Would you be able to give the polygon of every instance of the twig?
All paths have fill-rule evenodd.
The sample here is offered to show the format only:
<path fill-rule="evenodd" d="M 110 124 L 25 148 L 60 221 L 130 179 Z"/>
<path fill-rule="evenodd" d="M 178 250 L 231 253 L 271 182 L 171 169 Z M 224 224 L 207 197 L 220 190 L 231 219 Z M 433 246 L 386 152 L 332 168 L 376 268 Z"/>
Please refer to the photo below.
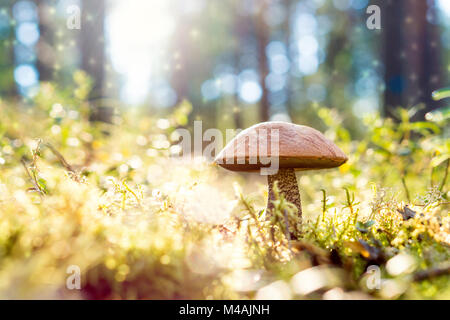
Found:
<path fill-rule="evenodd" d="M 443 275 L 450 275 L 450 263 L 447 263 L 446 265 L 439 267 L 432 268 L 415 273 L 413 277 L 415 282 L 416 281 L 421 281 L 436 277 Z"/>
<path fill-rule="evenodd" d="M 60 152 L 55 149 L 50 143 L 45 143 L 44 145 L 50 149 L 50 150 L 58 159 L 65 168 L 67 170 L 72 173 L 76 173 L 72 166 L 67 162 Z"/>
<path fill-rule="evenodd" d="M 326 196 L 326 191 L 325 189 L 321 189 L 322 193 L 323 193 L 323 197 L 322 201 L 323 205 L 322 212 L 322 222 L 325 222 L 325 217 L 327 209 L 326 206 L 327 197 Z"/>
<path fill-rule="evenodd" d="M 252 208 L 244 197 L 242 193 L 240 196 L 242 204 L 243 203 L 246 209 L 254 220 L 260 236 L 262 241 L 264 241 L 265 238 L 263 233 L 261 225 L 260 225 L 258 217 L 253 207 Z"/>
<path fill-rule="evenodd" d="M 445 202 L 440 202 L 436 205 L 438 206 L 442 205 L 446 205 L 450 204 L 450 202 L 448 201 L 443 201 Z M 414 206 L 423 207 L 425 207 L 429 205 L 430 204 L 414 204 Z"/>
<path fill-rule="evenodd" d="M 446 183 L 446 182 L 448 175 L 450 161 L 450 157 L 449 159 L 447 159 L 446 163 L 446 167 L 444 176 L 440 186 L 439 191 L 441 191 L 442 192 Z"/>
<path fill-rule="evenodd" d="M 131 193 L 135 198 L 139 205 L 141 205 L 140 199 L 139 198 L 135 192 L 129 187 L 125 181 L 122 182 L 122 183 L 124 187 L 125 187 L 127 191 Z"/>
<path fill-rule="evenodd" d="M 33 185 L 35 190 L 38 192 L 42 199 L 43 194 L 44 196 L 44 193 L 36 180 L 35 176 L 30 173 L 26 163 L 22 158 L 21 162 L 29 179 Z"/>
<path fill-rule="evenodd" d="M 291 242 L 291 237 L 289 229 L 289 223 L 287 211 L 285 208 L 284 213 L 284 218 L 286 227 L 285 234 L 286 238 L 288 242 L 288 248 L 291 253 L 292 253 Z"/>
<path fill-rule="evenodd" d="M 408 188 L 406 184 L 405 178 L 403 175 L 401 179 L 404 189 L 405 189 L 406 196 L 409 203 L 411 203 L 410 193 L 409 192 Z"/>
<path fill-rule="evenodd" d="M 434 168 L 435 167 L 431 166 L 430 175 L 430 188 L 433 188 L 434 186 L 433 178 Z M 435 151 L 433 154 L 433 158 L 436 154 L 436 153 Z"/>

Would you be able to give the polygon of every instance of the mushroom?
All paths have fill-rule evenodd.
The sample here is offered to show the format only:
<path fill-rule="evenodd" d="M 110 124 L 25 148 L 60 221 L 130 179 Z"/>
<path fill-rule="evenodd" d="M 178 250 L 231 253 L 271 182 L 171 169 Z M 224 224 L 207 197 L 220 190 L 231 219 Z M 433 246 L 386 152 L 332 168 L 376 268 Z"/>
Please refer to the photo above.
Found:
<path fill-rule="evenodd" d="M 217 156 L 214 162 L 224 168 L 233 171 L 244 171 L 248 172 L 260 170 L 267 170 L 272 164 L 268 163 L 267 159 L 275 160 L 278 167 L 272 172 L 260 172 L 268 175 L 268 191 L 269 197 L 266 212 L 273 210 L 274 190 L 274 184 L 277 180 L 279 192 L 290 202 L 296 206 L 300 219 L 302 214 L 300 194 L 295 172 L 297 170 L 307 170 L 322 169 L 338 167 L 348 160 L 343 151 L 317 130 L 306 126 L 277 121 L 257 124 L 241 132 L 233 138 Z"/>

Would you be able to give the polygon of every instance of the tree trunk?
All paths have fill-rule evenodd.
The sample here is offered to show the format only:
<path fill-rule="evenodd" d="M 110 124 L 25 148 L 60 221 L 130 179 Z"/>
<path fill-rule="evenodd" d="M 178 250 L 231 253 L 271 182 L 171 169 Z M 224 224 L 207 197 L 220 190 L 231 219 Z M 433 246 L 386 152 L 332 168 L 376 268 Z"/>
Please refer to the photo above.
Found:
<path fill-rule="evenodd" d="M 14 45 L 13 45 L 15 38 L 14 27 L 10 24 L 7 28 L 6 34 L 5 38 L 0 40 L 0 83 L 2 84 L 0 87 L 0 95 L 10 97 L 17 97 L 17 87 L 15 83 L 14 74 L 15 63 L 14 52 Z M 8 6 L 9 8 L 6 15 L 8 16 L 12 16 L 11 8 L 12 4 L 12 1 L 9 1 Z M 3 17 L 4 20 L 6 17 Z"/>
<path fill-rule="evenodd" d="M 105 16 L 105 0 L 82 0 L 82 15 L 80 44 L 82 57 L 81 68 L 92 78 L 94 83 L 92 91 L 89 98 L 92 100 L 103 98 L 104 80 L 105 50 L 104 30 Z M 100 121 L 109 122 L 111 113 L 106 106 L 94 106 L 93 113 L 91 119 L 95 121 Z"/>
<path fill-rule="evenodd" d="M 427 21 L 427 16 L 432 14 L 434 0 L 427 1 L 419 0 L 385 0 L 383 4 L 382 18 L 383 20 L 385 80 L 386 88 L 385 93 L 384 114 L 389 117 L 395 117 L 393 110 L 397 107 L 404 107 L 409 108 L 421 103 L 425 104 L 426 108 L 417 113 L 415 120 L 423 119 L 425 114 L 439 106 L 439 103 L 433 101 L 431 97 L 432 91 L 438 89 L 442 84 L 440 50 L 441 50 L 438 27 Z"/>
<path fill-rule="evenodd" d="M 55 57 L 53 52 L 54 50 L 53 46 L 54 42 L 54 36 L 51 23 L 51 18 L 49 14 L 50 5 L 49 5 L 48 1 L 42 0 L 35 0 L 35 3 L 38 9 L 40 37 L 36 47 L 37 55 L 37 60 L 36 65 L 39 73 L 39 77 L 40 81 L 51 81 L 53 78 L 53 65 Z"/>
<path fill-rule="evenodd" d="M 283 24 L 282 29 L 284 36 L 285 34 L 286 55 L 292 65 L 292 59 L 290 52 L 291 32 L 292 4 L 292 0 L 284 0 L 284 4 L 286 12 L 285 22 Z M 292 90 L 292 77 L 289 69 L 286 76 L 286 88 L 285 88 L 287 96 L 286 107 L 286 111 L 288 115 L 292 118 L 293 114 L 292 109 L 293 111 L 292 98 L 291 100 Z"/>
<path fill-rule="evenodd" d="M 191 69 L 192 62 L 188 61 L 190 56 L 193 60 L 192 53 L 192 45 L 187 30 L 191 29 L 192 25 L 190 18 L 185 15 L 181 14 L 178 20 L 178 25 L 175 31 L 175 35 L 174 35 L 171 48 L 173 52 L 173 71 L 171 77 L 171 83 L 177 95 L 177 104 L 183 100 L 189 98 L 190 88 L 190 81 L 189 76 L 192 76 Z"/>
<path fill-rule="evenodd" d="M 240 14 L 240 6 L 236 6 L 235 18 L 234 27 L 234 38 L 236 42 L 235 44 L 233 57 L 234 59 L 234 71 L 237 75 L 241 72 L 241 68 L 240 61 L 242 54 L 242 48 L 247 40 L 249 33 L 250 26 L 248 22 L 248 19 Z M 240 109 L 237 107 L 239 106 L 238 91 L 234 92 L 234 106 L 232 106 L 238 110 L 233 110 L 233 114 L 234 122 L 236 129 L 243 128 L 243 124 Z"/>
<path fill-rule="evenodd" d="M 270 106 L 268 96 L 268 92 L 265 85 L 265 80 L 269 72 L 268 67 L 268 61 L 266 53 L 266 48 L 269 42 L 270 32 L 269 28 L 264 20 L 264 14 L 267 9 L 267 0 L 261 0 L 261 5 L 260 9 L 256 18 L 256 25 L 257 51 L 259 67 L 259 72 L 261 87 L 263 92 L 261 97 L 259 113 L 260 113 L 260 122 L 268 121 L 270 116 Z"/>

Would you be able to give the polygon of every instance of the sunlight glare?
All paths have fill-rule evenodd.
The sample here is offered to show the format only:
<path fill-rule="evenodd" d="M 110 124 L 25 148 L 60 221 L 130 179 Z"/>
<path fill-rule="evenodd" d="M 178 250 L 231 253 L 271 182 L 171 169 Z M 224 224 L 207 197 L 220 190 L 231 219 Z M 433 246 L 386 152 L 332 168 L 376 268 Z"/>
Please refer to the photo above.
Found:
<path fill-rule="evenodd" d="M 442 9 L 441 10 L 447 15 L 450 16 L 450 1 L 446 0 L 438 0 L 437 3 L 438 7 Z"/>
<path fill-rule="evenodd" d="M 124 76 L 125 80 L 125 85 L 122 94 L 122 98 L 129 103 L 138 103 L 143 101 L 147 97 L 149 89 L 151 85 L 150 79 L 160 71 L 157 66 L 161 65 L 160 61 L 162 54 L 168 43 L 170 36 L 174 32 L 175 23 L 174 19 L 170 14 L 169 9 L 170 1 L 148 0 L 136 0 L 122 1 L 114 0 L 111 14 L 108 16 L 106 24 L 109 38 L 109 50 L 111 57 L 112 64 L 115 70 Z"/>

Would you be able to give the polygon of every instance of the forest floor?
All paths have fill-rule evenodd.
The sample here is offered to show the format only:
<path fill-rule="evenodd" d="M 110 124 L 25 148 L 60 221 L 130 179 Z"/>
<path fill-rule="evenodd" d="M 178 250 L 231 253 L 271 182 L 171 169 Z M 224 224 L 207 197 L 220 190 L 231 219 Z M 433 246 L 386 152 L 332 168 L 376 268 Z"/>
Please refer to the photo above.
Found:
<path fill-rule="evenodd" d="M 189 108 L 185 103 L 165 118 L 153 118 L 139 112 L 124 113 L 111 125 L 90 123 L 83 108 L 71 108 L 72 102 L 48 91 L 33 110 L 2 102 L 0 115 L 3 120 L 0 126 L 0 298 L 163 299 L 450 299 L 450 219 L 447 182 L 449 141 L 445 137 L 445 126 L 438 122 L 411 123 L 405 113 L 402 122 L 396 123 L 375 116 L 364 120 L 368 126 L 367 139 L 354 140 L 339 124 L 334 110 L 322 109 L 318 113 L 329 129 L 325 134 L 334 140 L 349 156 L 349 162 L 338 169 L 299 175 L 304 212 L 303 221 L 298 221 L 296 212 L 280 196 L 275 203 L 275 214 L 269 219 L 264 212 L 267 194 L 264 178 L 229 173 L 206 162 L 169 157 L 175 138 L 175 128 L 187 124 Z M 80 290 L 70 290 L 69 277 L 77 269 L 81 276 Z M 287 238 L 286 221 L 300 240 L 293 241 Z"/>

